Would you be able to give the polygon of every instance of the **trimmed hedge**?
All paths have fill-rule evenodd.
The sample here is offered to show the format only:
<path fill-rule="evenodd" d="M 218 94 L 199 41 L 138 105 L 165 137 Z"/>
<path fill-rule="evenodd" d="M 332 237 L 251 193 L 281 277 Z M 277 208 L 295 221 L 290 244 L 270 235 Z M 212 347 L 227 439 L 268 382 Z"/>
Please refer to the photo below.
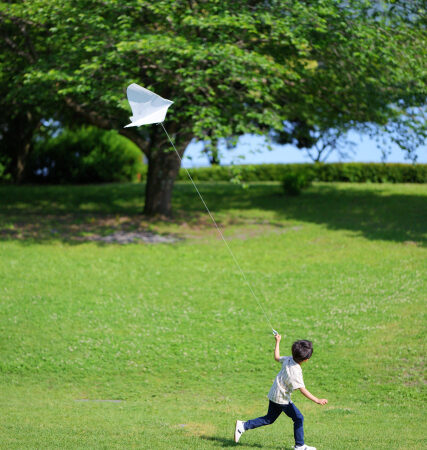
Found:
<path fill-rule="evenodd" d="M 297 172 L 307 173 L 309 177 L 315 181 L 363 182 L 382 183 L 427 183 L 427 164 L 374 163 L 308 163 L 304 164 L 271 164 L 228 166 L 217 166 L 188 169 L 194 181 L 222 181 L 239 180 L 243 182 L 272 181 L 278 181 L 282 182 L 286 175 Z M 181 168 L 178 180 L 189 180 L 185 170 Z"/>

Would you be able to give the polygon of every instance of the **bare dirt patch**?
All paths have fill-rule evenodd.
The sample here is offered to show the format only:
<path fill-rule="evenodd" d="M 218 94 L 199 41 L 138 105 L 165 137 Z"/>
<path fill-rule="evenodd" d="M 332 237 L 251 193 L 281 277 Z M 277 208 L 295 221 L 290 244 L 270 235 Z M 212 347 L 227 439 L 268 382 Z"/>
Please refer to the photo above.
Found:
<path fill-rule="evenodd" d="M 19 215 L 19 216 L 4 218 L 0 224 L 0 240 L 20 240 L 53 241 L 58 240 L 71 243 L 93 242 L 122 244 L 141 243 L 155 244 L 160 243 L 172 243 L 186 239 L 222 239 L 209 217 L 205 215 L 197 215 L 189 216 L 179 215 L 174 219 L 159 218 L 153 219 L 148 219 L 140 215 L 129 216 L 125 215 L 66 214 L 60 215 L 48 214 L 44 215 L 34 214 Z M 301 226 L 268 221 L 253 220 L 245 218 L 228 218 L 222 221 L 218 219 L 217 224 L 227 240 L 239 239 L 244 240 L 270 233 L 282 234 L 292 230 L 299 230 Z"/>
<path fill-rule="evenodd" d="M 108 235 L 104 236 L 94 235 L 83 237 L 78 239 L 90 241 L 100 241 L 110 243 L 128 244 L 132 243 L 136 243 L 140 241 L 147 243 L 173 243 L 179 240 L 178 238 L 171 235 L 162 235 L 147 231 L 131 232 L 122 231 L 118 231 Z"/>
<path fill-rule="evenodd" d="M 100 242 L 126 244 L 139 242 L 144 243 L 172 243 L 180 240 L 179 236 L 154 230 L 149 222 L 142 220 L 140 216 L 84 215 L 63 214 L 65 215 L 31 215 L 21 216 L 15 220 L 9 218 L 8 223 L 2 224 L 0 231 L 0 240 L 36 240 L 40 241 L 55 240 L 60 240 L 68 242 L 75 242 L 96 241 Z"/>

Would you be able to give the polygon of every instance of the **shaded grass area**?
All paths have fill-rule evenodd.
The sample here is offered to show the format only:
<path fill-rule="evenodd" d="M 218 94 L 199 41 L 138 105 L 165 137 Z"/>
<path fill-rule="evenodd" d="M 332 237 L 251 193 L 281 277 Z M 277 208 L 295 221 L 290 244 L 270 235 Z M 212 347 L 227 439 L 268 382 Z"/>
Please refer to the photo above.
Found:
<path fill-rule="evenodd" d="M 424 185 L 372 185 L 341 183 L 319 183 L 299 197 L 285 197 L 278 183 L 254 183 L 247 189 L 227 183 L 206 183 L 199 183 L 200 189 L 209 207 L 223 226 L 236 225 L 262 225 L 258 219 L 262 217 L 264 224 L 281 228 L 283 220 L 314 223 L 327 226 L 330 230 L 346 230 L 357 233 L 369 239 L 387 240 L 425 246 L 427 238 L 427 211 Z M 185 226 L 194 228 L 211 227 L 211 223 L 192 186 L 181 182 L 176 185 L 173 202 L 175 214 L 174 220 L 164 223 L 148 220 L 141 215 L 143 207 L 144 185 L 136 184 L 124 184 L 89 186 L 28 186 L 19 188 L 0 186 L 0 239 L 17 238 L 43 240 L 61 239 L 72 242 L 73 237 L 94 233 L 105 235 L 119 229 L 130 231 L 145 229 L 186 233 Z"/>
<path fill-rule="evenodd" d="M 202 193 L 213 211 L 218 212 L 225 210 L 253 210 L 262 211 L 279 220 L 288 219 L 325 225 L 332 230 L 342 229 L 357 232 L 369 239 L 382 239 L 402 242 L 410 240 L 425 244 L 427 236 L 427 213 L 425 193 L 427 187 L 416 185 L 375 185 L 340 183 L 318 183 L 302 195 L 295 197 L 285 197 L 280 186 L 273 184 L 253 184 L 248 190 L 237 187 L 231 188 L 226 185 L 202 185 Z M 190 200 L 194 196 L 190 186 L 182 186 L 176 198 L 178 208 L 187 207 L 197 211 L 201 207 Z"/>
<path fill-rule="evenodd" d="M 37 220 L 50 227 L 49 219 L 65 216 L 64 225 L 87 216 L 109 221 L 112 229 L 122 226 L 117 218 L 129 217 L 139 226 L 188 236 L 173 245 L 113 245 L 72 241 L 72 236 L 35 235 L 19 238 L 4 234 L 0 246 L 0 407 L 1 413 L 0 448 L 224 448 L 236 446 L 232 440 L 234 421 L 266 414 L 268 390 L 279 367 L 272 359 L 273 341 L 269 327 L 228 254 L 204 216 L 190 185 L 178 184 L 174 200 L 176 219 L 168 223 L 146 221 L 138 215 L 143 186 L 125 185 L 37 188 L 30 197 L 31 188 L 0 187 L 0 222 L 20 227 Z M 401 449 L 423 448 L 427 441 L 422 425 L 425 421 L 425 296 L 427 265 L 425 246 L 427 193 L 426 186 L 318 184 L 299 198 L 283 198 L 278 184 L 257 184 L 245 190 L 235 186 L 200 184 L 210 209 L 224 226 L 230 244 L 275 327 L 284 335 L 281 354 L 288 354 L 293 339 L 310 338 L 316 347 L 312 360 L 303 366 L 305 385 L 316 395 L 330 399 L 326 408 L 315 405 L 295 392 L 294 400 L 305 416 L 307 443 L 322 449 L 382 448 Z M 244 448 L 292 449 L 292 427 L 287 417 L 280 417 L 274 425 L 245 434 L 238 446 Z M 95 400 L 122 400 L 118 402 L 100 402 Z"/>

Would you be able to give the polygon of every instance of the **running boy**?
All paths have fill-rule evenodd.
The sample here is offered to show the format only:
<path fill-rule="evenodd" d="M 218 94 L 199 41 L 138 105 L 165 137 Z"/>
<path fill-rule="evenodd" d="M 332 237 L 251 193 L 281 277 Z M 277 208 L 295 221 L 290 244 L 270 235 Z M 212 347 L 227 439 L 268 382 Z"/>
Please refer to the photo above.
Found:
<path fill-rule="evenodd" d="M 250 429 L 272 424 L 278 417 L 283 412 L 293 420 L 294 426 L 295 449 L 302 450 L 316 450 L 315 447 L 311 447 L 304 444 L 303 416 L 291 400 L 291 395 L 294 390 L 299 389 L 304 396 L 318 404 L 323 405 L 327 404 L 327 399 L 319 399 L 310 393 L 305 387 L 302 374 L 301 364 L 306 361 L 312 356 L 313 350 L 312 341 L 300 340 L 293 343 L 292 348 L 292 357 L 288 356 L 280 356 L 280 343 L 281 337 L 278 333 L 275 337 L 276 341 L 274 353 L 274 359 L 282 364 L 282 368 L 276 377 L 268 395 L 269 401 L 269 406 L 267 415 L 245 422 L 237 420 L 235 428 L 235 433 L 234 440 L 237 443 L 244 432 Z"/>

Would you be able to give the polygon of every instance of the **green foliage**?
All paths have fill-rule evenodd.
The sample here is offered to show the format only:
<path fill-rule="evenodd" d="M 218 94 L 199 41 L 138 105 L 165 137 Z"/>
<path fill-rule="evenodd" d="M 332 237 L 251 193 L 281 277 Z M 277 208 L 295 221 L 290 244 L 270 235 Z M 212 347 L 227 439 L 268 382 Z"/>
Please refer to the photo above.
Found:
<path fill-rule="evenodd" d="M 76 130 L 66 129 L 56 137 L 46 141 L 42 140 L 35 143 L 35 147 L 29 162 L 30 180 L 34 182 L 63 183 L 90 183 L 120 181 L 135 181 L 142 170 L 142 153 L 134 143 L 112 131 L 105 131 L 92 127 L 84 127 Z"/>
<path fill-rule="evenodd" d="M 310 186 L 312 182 L 312 172 L 307 170 L 295 170 L 287 173 L 284 177 L 282 182 L 285 194 L 290 195 L 299 195 L 302 191 Z"/>
<path fill-rule="evenodd" d="M 133 80 L 176 102 L 167 116 L 173 128 L 180 128 L 179 139 L 219 139 L 250 132 L 258 133 L 273 129 L 281 132 L 284 120 L 299 120 L 309 125 L 320 125 L 322 129 L 342 123 L 385 123 L 403 113 L 406 106 L 423 104 L 425 100 L 425 65 L 419 56 L 425 48 L 426 34 L 422 24 L 422 1 L 415 1 L 410 14 L 404 14 L 394 1 L 381 8 L 370 10 L 366 2 L 353 0 L 345 6 L 333 0 L 318 2 L 297 2 L 290 0 L 263 2 L 224 0 L 220 2 L 199 2 L 134 0 L 124 3 L 109 0 L 104 2 L 36 0 L 32 2 L 0 2 L 1 26 L 10 39 L 0 43 L 4 56 L 0 69 L 0 81 L 8 88 L 2 101 L 13 104 L 41 105 L 47 113 L 60 110 L 64 120 L 73 120 L 70 110 L 86 121 L 104 121 L 105 126 L 120 127 L 127 122 L 128 110 L 123 89 Z M 131 130 L 137 136 L 148 132 Z M 10 58 L 16 62 L 10 68 Z"/>
<path fill-rule="evenodd" d="M 267 164 L 238 166 L 239 180 L 245 182 L 272 181 L 282 181 L 287 174 L 298 173 L 304 173 L 308 179 L 319 181 L 369 182 L 376 183 L 388 182 L 393 183 L 427 183 L 427 164 L 368 163 L 308 163 L 306 164 Z M 214 166 L 210 167 L 188 169 L 194 181 L 229 181 L 234 178 L 235 166 Z M 186 172 L 182 168 L 179 175 L 180 180 L 188 179 Z"/>
<path fill-rule="evenodd" d="M 6 182 L 11 181 L 11 175 L 7 172 L 6 168 L 7 164 L 7 158 L 3 158 L 2 157 L 3 161 L 0 160 L 0 182 Z"/>

